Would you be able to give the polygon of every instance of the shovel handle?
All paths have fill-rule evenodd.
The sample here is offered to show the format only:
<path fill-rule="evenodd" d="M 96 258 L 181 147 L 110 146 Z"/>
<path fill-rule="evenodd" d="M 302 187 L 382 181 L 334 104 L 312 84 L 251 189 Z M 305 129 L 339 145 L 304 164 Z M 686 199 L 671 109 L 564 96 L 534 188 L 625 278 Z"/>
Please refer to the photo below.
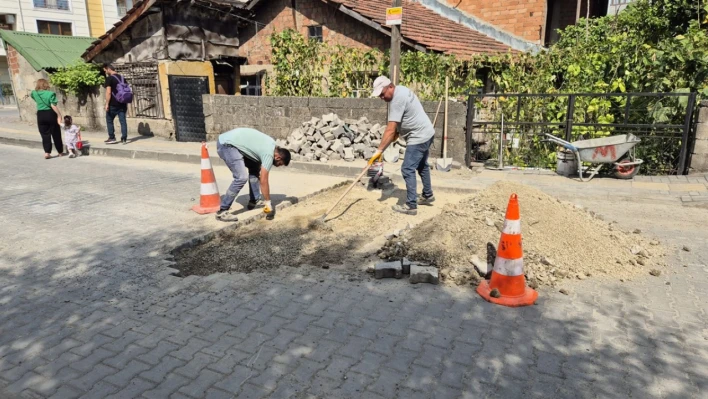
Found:
<path fill-rule="evenodd" d="M 369 166 L 367 165 L 358 176 L 355 180 L 349 187 L 339 198 L 328 210 L 323 216 L 323 220 L 330 213 L 353 188 L 361 179 L 368 170 Z"/>

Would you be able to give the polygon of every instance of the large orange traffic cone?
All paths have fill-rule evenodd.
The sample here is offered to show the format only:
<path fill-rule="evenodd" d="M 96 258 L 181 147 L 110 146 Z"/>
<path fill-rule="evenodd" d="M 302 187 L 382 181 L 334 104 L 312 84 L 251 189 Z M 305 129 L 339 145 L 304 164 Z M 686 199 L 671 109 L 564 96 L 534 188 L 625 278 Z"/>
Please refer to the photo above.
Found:
<path fill-rule="evenodd" d="M 538 294 L 535 290 L 527 287 L 523 271 L 523 254 L 519 206 L 516 194 L 512 194 L 509 200 L 503 229 L 497 250 L 497 254 L 490 281 L 485 280 L 478 286 L 477 291 L 485 300 L 493 303 L 511 307 L 517 307 L 531 305 L 536 301 Z M 498 290 L 499 295 L 492 296 L 492 290 Z"/>
<path fill-rule="evenodd" d="M 206 144 L 207 143 L 202 142 L 201 153 L 201 177 L 200 200 L 200 204 L 192 207 L 192 210 L 200 214 L 207 214 L 217 212 L 220 208 L 220 197 L 218 189 Z"/>

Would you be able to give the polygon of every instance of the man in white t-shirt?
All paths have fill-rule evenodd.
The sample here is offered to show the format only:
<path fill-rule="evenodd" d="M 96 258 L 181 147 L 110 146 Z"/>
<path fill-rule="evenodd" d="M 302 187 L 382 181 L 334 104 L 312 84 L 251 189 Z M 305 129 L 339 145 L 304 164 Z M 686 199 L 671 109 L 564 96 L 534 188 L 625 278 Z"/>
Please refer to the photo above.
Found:
<path fill-rule="evenodd" d="M 408 88 L 400 85 L 396 86 L 386 76 L 380 76 L 374 82 L 372 96 L 381 98 L 389 104 L 388 123 L 379 147 L 374 155 L 369 161 L 369 165 L 380 157 L 384 150 L 397 139 L 396 131 L 399 127 L 401 137 L 407 142 L 406 151 L 401 170 L 406 184 L 407 194 L 406 204 L 393 206 L 394 211 L 410 215 L 417 215 L 417 205 L 431 205 L 434 200 L 428 163 L 429 150 L 432 143 L 435 131 L 433 126 L 417 96 Z M 416 190 L 416 170 L 420 176 L 423 186 L 422 196 L 418 197 Z"/>

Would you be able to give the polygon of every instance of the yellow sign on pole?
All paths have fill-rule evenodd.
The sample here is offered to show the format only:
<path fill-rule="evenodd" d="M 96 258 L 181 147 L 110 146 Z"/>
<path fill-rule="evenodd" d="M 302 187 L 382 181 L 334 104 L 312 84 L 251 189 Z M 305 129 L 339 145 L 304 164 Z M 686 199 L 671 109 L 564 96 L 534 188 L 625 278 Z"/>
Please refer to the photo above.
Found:
<path fill-rule="evenodd" d="M 402 7 L 393 7 L 391 8 L 387 8 L 386 13 L 386 25 L 390 26 L 393 25 L 402 25 Z"/>

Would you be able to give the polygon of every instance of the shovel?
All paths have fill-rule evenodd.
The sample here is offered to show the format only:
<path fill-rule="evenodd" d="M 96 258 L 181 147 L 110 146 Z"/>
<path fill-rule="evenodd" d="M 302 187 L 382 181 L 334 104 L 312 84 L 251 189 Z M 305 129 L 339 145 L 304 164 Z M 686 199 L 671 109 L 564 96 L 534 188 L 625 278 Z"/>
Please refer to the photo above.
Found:
<path fill-rule="evenodd" d="M 329 213 L 331 213 L 334 209 L 342 200 L 355 186 L 369 170 L 369 165 L 367 165 L 362 171 L 359 175 L 349 187 L 329 209 L 320 217 L 310 222 L 308 227 L 311 229 L 328 229 L 325 226 L 325 220 Z"/>
<path fill-rule="evenodd" d="M 446 77 L 445 82 L 445 113 L 444 117 L 443 138 L 443 157 L 436 160 L 436 169 L 439 171 L 450 171 L 452 163 L 452 158 L 447 158 L 447 151 L 448 129 L 448 104 L 449 106 L 448 95 L 449 79 L 450 78 Z"/>

